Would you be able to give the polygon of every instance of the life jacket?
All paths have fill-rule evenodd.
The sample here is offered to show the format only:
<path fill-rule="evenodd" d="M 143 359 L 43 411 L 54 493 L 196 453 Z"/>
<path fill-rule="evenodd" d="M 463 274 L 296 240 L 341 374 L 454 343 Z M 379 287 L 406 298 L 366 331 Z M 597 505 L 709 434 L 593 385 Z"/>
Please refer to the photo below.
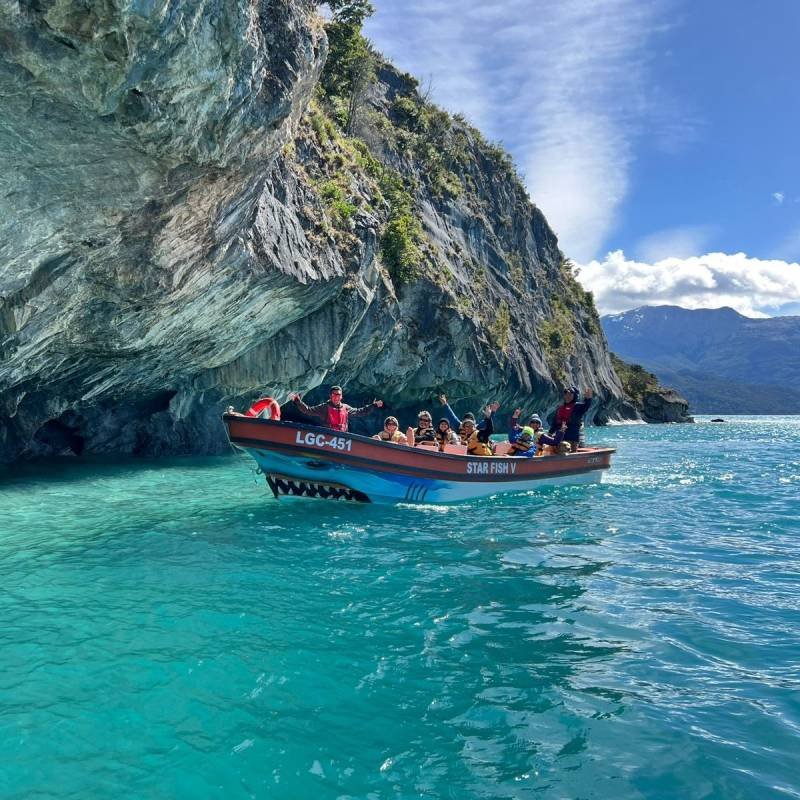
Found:
<path fill-rule="evenodd" d="M 415 439 L 415 443 L 424 442 L 433 442 L 437 441 L 436 435 L 434 429 L 430 427 L 424 429 L 418 428 L 414 429 Z"/>
<path fill-rule="evenodd" d="M 380 431 L 376 436 L 383 441 L 398 443 L 406 440 L 406 436 L 402 433 L 400 431 L 396 431 L 392 434 L 388 433 L 385 429 Z"/>
<path fill-rule="evenodd" d="M 470 437 L 467 443 L 467 451 L 469 455 L 480 456 L 491 456 L 493 453 L 490 445 L 479 440 L 478 435 L 478 431 L 475 431 Z"/>
<path fill-rule="evenodd" d="M 348 431 L 348 417 L 349 407 L 345 404 L 340 404 L 338 407 L 329 402 L 326 407 L 327 419 L 327 427 L 335 430 L 344 431 Z"/>
<path fill-rule="evenodd" d="M 575 404 L 575 400 L 567 404 L 563 404 L 557 407 L 556 412 L 554 425 L 556 429 L 561 427 L 562 423 L 569 423 Z"/>
<path fill-rule="evenodd" d="M 508 455 L 513 456 L 533 457 L 536 454 L 537 446 L 534 440 L 524 441 L 518 440 L 512 443 Z"/>
<path fill-rule="evenodd" d="M 469 440 L 471 436 L 477 429 L 477 424 L 473 424 L 469 433 L 466 430 L 463 423 L 462 423 L 457 432 L 458 435 L 462 444 L 468 444 Z"/>

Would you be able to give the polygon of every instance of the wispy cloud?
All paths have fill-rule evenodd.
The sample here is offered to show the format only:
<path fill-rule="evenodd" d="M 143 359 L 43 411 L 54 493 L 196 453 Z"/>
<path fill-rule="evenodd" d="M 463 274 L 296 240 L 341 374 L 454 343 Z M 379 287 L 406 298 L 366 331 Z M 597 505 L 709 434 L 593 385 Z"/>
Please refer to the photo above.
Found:
<path fill-rule="evenodd" d="M 772 198 L 773 198 L 777 205 L 783 205 L 785 198 L 785 193 L 777 191 L 772 194 Z"/>
<path fill-rule="evenodd" d="M 635 254 L 638 259 L 645 262 L 656 262 L 670 257 L 687 258 L 697 255 L 707 249 L 707 245 L 714 232 L 713 226 L 682 226 L 654 232 L 637 242 L 635 249 Z"/>
<path fill-rule="evenodd" d="M 713 308 L 728 306 L 748 316 L 757 317 L 789 312 L 800 300 L 800 263 L 752 258 L 742 253 L 733 254 L 713 253 L 687 258 L 666 258 L 651 264 L 627 259 L 621 250 L 608 254 L 602 262 L 594 260 L 580 268 L 579 279 L 586 288 L 594 292 L 596 301 L 601 313 L 616 313 L 644 305 L 674 304 L 687 308 Z"/>
<path fill-rule="evenodd" d="M 774 249 L 771 254 L 775 258 L 789 260 L 796 260 L 800 261 L 800 228 L 798 228 L 784 237 Z"/>
<path fill-rule="evenodd" d="M 678 114 L 657 121 L 650 87 L 646 88 L 651 39 L 664 27 L 665 10 L 674 0 L 605 0 L 601 9 L 595 0 L 494 0 L 373 0 L 378 10 L 366 27 L 375 44 L 399 65 L 419 76 L 433 75 L 435 99 L 450 110 L 463 112 L 491 138 L 502 141 L 513 153 L 524 174 L 533 200 L 540 206 L 558 234 L 564 251 L 581 261 L 594 258 L 615 226 L 617 211 L 627 191 L 635 141 L 642 130 L 643 118 L 663 127 L 665 143 L 691 139 L 691 126 L 682 122 L 672 133 L 668 129 Z"/>

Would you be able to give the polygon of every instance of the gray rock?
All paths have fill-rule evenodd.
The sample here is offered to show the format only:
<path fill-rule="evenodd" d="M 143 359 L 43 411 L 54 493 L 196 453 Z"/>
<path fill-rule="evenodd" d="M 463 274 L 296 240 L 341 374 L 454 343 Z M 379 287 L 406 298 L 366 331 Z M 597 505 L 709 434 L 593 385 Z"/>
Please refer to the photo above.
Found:
<path fill-rule="evenodd" d="M 644 393 L 642 416 L 646 423 L 694 423 L 694 418 L 688 413 L 689 407 L 688 401 L 673 389 L 660 389 L 656 391 L 649 391 Z"/>

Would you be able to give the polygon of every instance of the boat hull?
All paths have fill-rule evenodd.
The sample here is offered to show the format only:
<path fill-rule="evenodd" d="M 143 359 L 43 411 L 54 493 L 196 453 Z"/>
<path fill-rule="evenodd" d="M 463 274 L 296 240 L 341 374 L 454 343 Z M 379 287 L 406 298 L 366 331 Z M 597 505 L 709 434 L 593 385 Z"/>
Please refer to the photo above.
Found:
<path fill-rule="evenodd" d="M 274 493 L 330 497 L 384 503 L 455 503 L 502 493 L 525 491 L 535 487 L 598 482 L 610 463 L 611 449 L 595 448 L 564 456 L 551 456 L 534 458 L 480 457 L 446 454 L 382 442 L 367 437 L 299 424 L 226 415 L 224 419 L 231 443 L 249 453 L 266 476 Z"/>

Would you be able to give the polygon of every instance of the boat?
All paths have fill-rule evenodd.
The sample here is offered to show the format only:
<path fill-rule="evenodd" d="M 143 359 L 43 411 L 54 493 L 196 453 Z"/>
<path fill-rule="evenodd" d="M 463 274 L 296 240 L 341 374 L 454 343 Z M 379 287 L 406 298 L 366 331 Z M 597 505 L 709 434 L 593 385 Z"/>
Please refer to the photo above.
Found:
<path fill-rule="evenodd" d="M 600 447 L 580 449 L 577 453 L 530 458 L 501 456 L 480 457 L 439 451 L 433 448 L 395 444 L 348 432 L 342 432 L 300 423 L 240 415 L 229 411 L 222 416 L 231 444 L 249 454 L 256 461 L 274 496 L 312 497 L 378 503 L 448 504 L 504 493 L 525 491 L 535 487 L 599 482 L 604 471 L 609 468 L 614 449 Z"/>

